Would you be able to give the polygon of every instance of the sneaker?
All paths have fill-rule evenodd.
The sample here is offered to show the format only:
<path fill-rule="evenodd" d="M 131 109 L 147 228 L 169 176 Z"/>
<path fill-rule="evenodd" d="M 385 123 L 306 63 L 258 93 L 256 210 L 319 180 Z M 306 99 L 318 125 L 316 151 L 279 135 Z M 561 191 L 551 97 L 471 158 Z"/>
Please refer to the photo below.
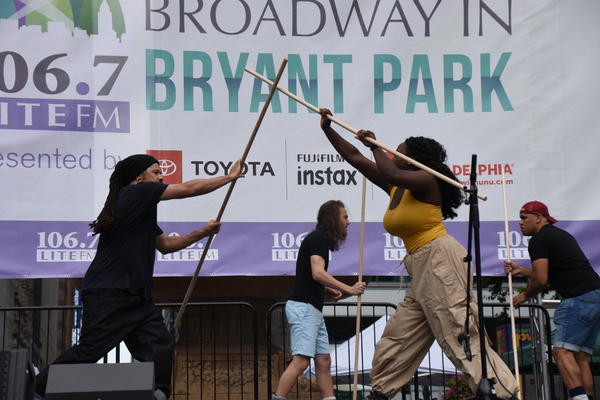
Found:
<path fill-rule="evenodd" d="M 385 396 L 381 394 L 374 391 L 372 393 L 365 398 L 365 400 L 387 400 L 389 399 Z"/>
<path fill-rule="evenodd" d="M 159 389 L 156 389 L 154 394 L 155 400 L 167 400 L 167 398 L 165 394 Z"/>
<path fill-rule="evenodd" d="M 278 396 L 275 394 L 272 395 L 272 400 L 288 400 L 284 397 Z"/>

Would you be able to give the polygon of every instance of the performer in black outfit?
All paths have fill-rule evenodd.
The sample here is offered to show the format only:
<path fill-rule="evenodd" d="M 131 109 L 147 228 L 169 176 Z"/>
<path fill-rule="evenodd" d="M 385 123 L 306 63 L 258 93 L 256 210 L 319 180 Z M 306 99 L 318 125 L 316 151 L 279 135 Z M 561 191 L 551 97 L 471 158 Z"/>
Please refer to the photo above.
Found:
<path fill-rule="evenodd" d="M 546 205 L 538 201 L 533 201 L 525 204 L 520 210 L 520 227 L 524 236 L 531 236 L 528 247 L 532 268 L 524 268 L 513 262 L 506 261 L 504 266 L 505 272 L 514 275 L 520 274 L 531 279 L 527 290 L 514 297 L 513 302 L 516 307 L 543 291 L 548 282 L 561 295 L 562 299 L 554 314 L 556 330 L 552 353 L 564 382 L 573 400 L 593 400 L 593 378 L 588 359 L 593 352 L 600 329 L 600 278 L 591 265 L 575 239 L 571 234 L 553 225 L 557 220 L 550 216 Z"/>
<path fill-rule="evenodd" d="M 118 162 L 110 178 L 109 193 L 103 209 L 96 220 L 90 224 L 95 234 L 100 234 L 97 253 L 85 275 L 82 286 L 82 297 L 84 308 L 80 342 L 55 359 L 54 364 L 94 363 L 123 341 L 135 359 L 144 362 L 155 362 L 155 396 L 157 400 L 165 400 L 170 396 L 173 352 L 172 338 L 164 323 L 161 311 L 153 302 L 151 297 L 152 281 L 156 249 L 165 254 L 181 250 L 201 239 L 219 231 L 221 224 L 211 219 L 203 228 L 183 236 L 168 236 L 157 226 L 157 205 L 159 201 L 199 196 L 213 191 L 242 176 L 239 160 L 232 168 L 228 175 L 209 179 L 198 179 L 171 185 L 163 184 L 161 171 L 157 160 L 152 156 L 141 154 L 130 156 Z M 45 396 L 49 366 L 36 376 L 36 393 L 41 397 Z"/>

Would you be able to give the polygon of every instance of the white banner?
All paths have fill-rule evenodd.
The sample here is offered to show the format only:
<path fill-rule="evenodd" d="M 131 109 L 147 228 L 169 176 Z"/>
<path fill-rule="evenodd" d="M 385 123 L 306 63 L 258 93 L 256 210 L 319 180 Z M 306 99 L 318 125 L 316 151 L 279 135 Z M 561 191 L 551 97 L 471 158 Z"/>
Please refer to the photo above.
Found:
<path fill-rule="evenodd" d="M 531 199 L 545 202 L 561 227 L 575 233 L 596 269 L 600 264 L 600 254 L 595 243 L 600 208 L 595 206 L 596 132 L 600 125 L 598 64 L 600 3 L 596 1 L 426 0 L 193 0 L 105 1 L 95 10 L 92 2 L 71 0 L 66 2 L 0 0 L 0 169 L 4 183 L 0 213 L 0 278 L 51 276 L 83 276 L 96 247 L 87 225 L 102 209 L 108 190 L 108 178 L 118 160 L 137 152 L 157 155 L 170 182 L 222 175 L 241 156 L 270 88 L 244 71 L 247 67 L 273 80 L 283 58 L 289 61 L 281 86 L 316 106 L 330 108 L 335 117 L 358 129 L 374 130 L 378 140 L 394 148 L 408 136 L 430 136 L 445 145 L 451 167 L 460 180 L 468 183 L 472 154 L 477 154 L 477 189 L 489 199 L 479 203 L 484 273 L 499 274 L 505 254 L 501 170 L 506 170 L 513 259 L 526 258 L 526 238 L 522 238 L 516 223 L 520 206 Z M 338 156 L 319 128 L 319 116 L 277 92 L 246 161 L 246 178 L 238 182 L 223 218 L 223 229 L 201 274 L 293 274 L 295 253 L 302 236 L 313 228 L 318 207 L 329 198 L 345 201 L 354 223 L 360 218 L 361 175 Z M 402 241 L 385 233 L 380 223 L 388 200 L 385 193 L 369 184 L 365 216 L 368 222 L 365 274 L 401 274 L 396 268 L 405 252 Z M 184 234 L 216 216 L 225 195 L 225 189 L 197 198 L 160 203 L 159 220 L 167 233 Z M 193 274 L 201 244 L 197 244 L 189 254 L 157 259 L 156 275 L 172 276 Z M 359 223 L 355 224 L 346 248 L 333 255 L 333 274 L 356 273 Z M 463 205 L 456 220 L 446 223 L 450 232 L 467 245 L 469 208 Z M 339 128 L 352 141 L 352 134 Z"/>

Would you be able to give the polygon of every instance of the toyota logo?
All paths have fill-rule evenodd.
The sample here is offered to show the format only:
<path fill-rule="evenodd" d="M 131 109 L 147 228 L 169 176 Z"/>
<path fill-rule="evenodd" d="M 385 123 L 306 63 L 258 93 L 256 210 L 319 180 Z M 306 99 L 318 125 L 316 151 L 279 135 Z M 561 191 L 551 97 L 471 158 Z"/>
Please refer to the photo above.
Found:
<path fill-rule="evenodd" d="M 163 176 L 169 176 L 174 174 L 177 170 L 177 166 L 173 161 L 165 159 L 160 159 L 159 162 L 160 169 Z"/>

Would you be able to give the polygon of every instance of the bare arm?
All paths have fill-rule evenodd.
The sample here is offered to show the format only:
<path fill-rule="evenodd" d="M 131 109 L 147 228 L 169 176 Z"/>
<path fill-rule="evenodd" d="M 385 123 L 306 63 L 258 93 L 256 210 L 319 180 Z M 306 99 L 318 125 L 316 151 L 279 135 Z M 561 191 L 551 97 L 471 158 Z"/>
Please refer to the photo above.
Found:
<path fill-rule="evenodd" d="M 412 192 L 428 192 L 435 191 L 439 186 L 435 177 L 430 173 L 420 169 L 414 170 L 407 170 L 399 169 L 389 157 L 384 152 L 381 148 L 377 148 L 373 152 L 378 169 L 381 175 L 390 186 L 395 186 L 410 190 Z"/>
<path fill-rule="evenodd" d="M 343 296 L 342 292 L 336 289 L 333 289 L 329 287 L 325 286 L 325 293 L 324 297 L 326 301 L 337 301 L 343 297 Z"/>
<path fill-rule="evenodd" d="M 530 299 L 543 291 L 548 281 L 548 259 L 538 259 L 532 262 L 531 279 L 527 290 L 523 293 L 521 293 L 513 298 L 513 303 L 516 308 L 522 303 Z"/>
<path fill-rule="evenodd" d="M 211 220 L 202 228 L 183 236 L 168 236 L 164 233 L 158 236 L 156 240 L 156 247 L 163 255 L 181 250 L 202 239 L 209 236 L 213 233 L 218 233 L 220 229 L 221 223 L 214 220 Z"/>
<path fill-rule="evenodd" d="M 322 256 L 312 255 L 310 259 L 312 275 L 313 279 L 327 287 L 338 290 L 349 295 L 358 295 L 364 293 L 366 283 L 362 282 L 358 282 L 352 286 L 349 286 L 339 281 L 329 274 L 325 269 L 325 261 Z"/>
<path fill-rule="evenodd" d="M 239 159 L 232 167 L 230 171 L 227 175 L 208 179 L 198 179 L 192 180 L 179 184 L 171 184 L 167 187 L 160 200 L 178 199 L 198 196 L 209 193 L 235 180 L 244 176 L 241 172 L 241 164 Z"/>
<path fill-rule="evenodd" d="M 360 172 L 370 181 L 381 188 L 388 193 L 391 189 L 380 174 L 376 164 L 367 158 L 353 145 L 341 137 L 331 126 L 331 121 L 326 117 L 332 113 L 326 109 L 320 109 L 321 119 L 321 127 L 329 141 L 337 151 L 346 161 Z"/>
<path fill-rule="evenodd" d="M 394 186 L 410 190 L 415 196 L 420 201 L 432 204 L 441 204 L 442 198 L 440 186 L 436 178 L 431 174 L 410 164 L 406 159 L 395 156 L 391 160 L 381 148 L 377 147 L 373 151 L 374 156 L 378 170 L 381 176 L 390 188 Z M 366 146 L 371 146 L 371 143 L 365 139 L 370 138 L 376 140 L 374 132 L 366 130 L 360 130 L 357 135 L 356 138 Z M 402 145 L 400 145 L 397 150 L 400 151 Z"/>

